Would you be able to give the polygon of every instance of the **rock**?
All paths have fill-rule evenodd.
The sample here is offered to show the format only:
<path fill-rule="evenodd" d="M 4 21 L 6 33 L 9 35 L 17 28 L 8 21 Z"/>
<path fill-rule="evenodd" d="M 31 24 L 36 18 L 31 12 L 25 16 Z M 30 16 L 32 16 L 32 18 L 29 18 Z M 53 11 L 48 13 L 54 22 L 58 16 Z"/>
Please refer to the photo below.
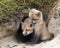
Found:
<path fill-rule="evenodd" d="M 59 34 L 60 34 L 60 18 L 55 19 L 53 16 L 49 21 L 48 28 L 49 32 L 53 33 L 55 36 Z"/>
<path fill-rule="evenodd" d="M 59 6 L 60 2 L 60 1 L 58 1 L 54 8 L 52 10 L 49 15 L 49 19 L 48 28 L 49 32 L 53 33 L 54 35 L 55 36 L 59 34 L 60 34 L 60 4 Z"/>

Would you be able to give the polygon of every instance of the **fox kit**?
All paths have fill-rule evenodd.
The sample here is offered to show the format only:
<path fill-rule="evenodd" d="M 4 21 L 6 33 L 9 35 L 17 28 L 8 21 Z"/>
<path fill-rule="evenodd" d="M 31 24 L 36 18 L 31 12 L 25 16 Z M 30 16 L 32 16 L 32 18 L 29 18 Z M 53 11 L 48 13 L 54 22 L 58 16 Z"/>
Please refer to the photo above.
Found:
<path fill-rule="evenodd" d="M 22 30 L 23 30 L 22 34 L 25 36 L 26 36 L 32 33 L 33 32 L 33 28 L 31 19 L 29 18 L 28 18 L 23 21 L 25 22 L 22 22 Z"/>
<path fill-rule="evenodd" d="M 43 16 L 41 11 L 35 9 L 31 9 L 29 13 L 29 17 L 31 18 L 33 23 L 33 27 L 35 31 L 35 36 L 33 37 L 34 39 L 35 44 L 38 40 L 49 40 L 51 37 L 51 35 L 48 31 L 45 25 L 45 22 L 43 20 Z"/>
<path fill-rule="evenodd" d="M 26 19 L 23 20 L 25 21 L 21 21 L 20 25 L 16 33 L 16 37 L 17 41 L 20 41 L 24 43 L 25 42 L 30 42 L 32 37 L 34 33 L 33 29 L 32 22 L 30 18 L 26 18 Z"/>

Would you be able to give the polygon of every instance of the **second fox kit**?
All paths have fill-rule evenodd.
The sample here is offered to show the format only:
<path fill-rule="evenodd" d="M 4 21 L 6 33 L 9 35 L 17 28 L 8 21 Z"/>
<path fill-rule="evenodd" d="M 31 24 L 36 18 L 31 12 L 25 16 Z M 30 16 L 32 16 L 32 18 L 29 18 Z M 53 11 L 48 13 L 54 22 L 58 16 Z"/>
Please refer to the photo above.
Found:
<path fill-rule="evenodd" d="M 35 42 L 39 40 L 39 39 L 43 40 L 47 40 L 51 39 L 52 36 L 51 33 L 49 33 L 47 29 L 44 21 L 43 20 L 43 16 L 41 11 L 35 9 L 31 9 L 29 12 L 29 18 L 31 18 L 33 23 L 33 25 L 35 32 L 35 36 L 33 37 L 35 41 Z"/>

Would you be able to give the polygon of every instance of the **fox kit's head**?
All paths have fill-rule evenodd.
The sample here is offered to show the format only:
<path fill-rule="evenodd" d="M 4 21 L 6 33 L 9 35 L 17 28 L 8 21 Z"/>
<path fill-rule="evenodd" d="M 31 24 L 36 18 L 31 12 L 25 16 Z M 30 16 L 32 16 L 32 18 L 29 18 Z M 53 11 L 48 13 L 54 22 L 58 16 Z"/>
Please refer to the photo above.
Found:
<path fill-rule="evenodd" d="M 29 16 L 33 21 L 34 23 L 38 21 L 40 19 L 42 19 L 42 12 L 38 10 L 34 9 L 30 9 L 29 12 Z"/>
<path fill-rule="evenodd" d="M 22 34 L 25 36 L 29 35 L 29 34 L 33 33 L 33 27 L 31 21 L 28 19 L 26 19 L 22 24 L 22 30 L 23 30 Z"/>

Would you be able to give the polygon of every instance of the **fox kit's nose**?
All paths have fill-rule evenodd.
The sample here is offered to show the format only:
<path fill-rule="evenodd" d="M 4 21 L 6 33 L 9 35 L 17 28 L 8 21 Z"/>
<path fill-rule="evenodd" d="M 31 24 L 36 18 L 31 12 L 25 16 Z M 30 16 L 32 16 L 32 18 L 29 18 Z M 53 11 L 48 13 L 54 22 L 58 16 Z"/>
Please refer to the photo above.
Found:
<path fill-rule="evenodd" d="M 24 36 L 28 34 L 27 33 L 26 31 L 22 31 L 24 32 L 22 33 Z"/>

